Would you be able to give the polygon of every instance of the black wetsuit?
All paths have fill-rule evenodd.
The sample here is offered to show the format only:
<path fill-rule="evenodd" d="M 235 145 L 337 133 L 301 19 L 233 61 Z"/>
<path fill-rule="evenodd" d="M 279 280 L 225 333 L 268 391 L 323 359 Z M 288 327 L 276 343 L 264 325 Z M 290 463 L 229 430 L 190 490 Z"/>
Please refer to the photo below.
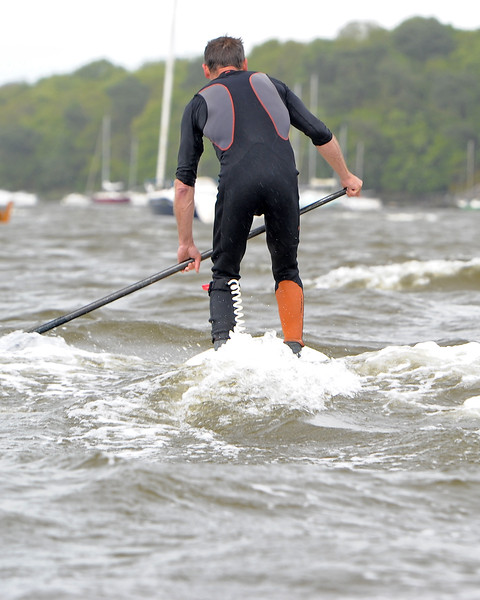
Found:
<path fill-rule="evenodd" d="M 216 318 L 215 313 L 222 313 L 222 304 L 230 304 L 220 296 L 217 303 L 212 297 L 213 290 L 231 292 L 226 283 L 231 279 L 240 279 L 240 264 L 246 249 L 247 238 L 254 215 L 263 214 L 265 218 L 266 236 L 276 287 L 282 280 L 293 280 L 301 286 L 297 262 L 297 251 L 299 239 L 299 217 L 298 174 L 289 137 L 290 124 L 308 135 L 315 145 L 322 145 L 332 140 L 332 134 L 326 125 L 309 112 L 301 101 L 285 84 L 262 73 L 232 70 L 225 72 L 202 88 L 185 108 L 181 128 L 181 138 L 176 176 L 182 182 L 193 187 L 195 183 L 198 163 L 203 150 L 203 135 L 211 140 L 220 163 L 219 181 L 214 224 L 212 265 L 213 281 L 210 287 L 212 332 L 214 338 L 228 337 L 228 321 L 232 319 L 230 306 L 225 317 Z"/>

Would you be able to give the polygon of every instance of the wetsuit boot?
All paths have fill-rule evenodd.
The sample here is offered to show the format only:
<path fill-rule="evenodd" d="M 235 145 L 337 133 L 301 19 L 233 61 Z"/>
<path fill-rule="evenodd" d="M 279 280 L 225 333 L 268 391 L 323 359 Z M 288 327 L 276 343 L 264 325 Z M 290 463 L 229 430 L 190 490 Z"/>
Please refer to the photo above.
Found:
<path fill-rule="evenodd" d="M 219 278 L 212 281 L 209 288 L 210 304 L 210 320 L 211 326 L 212 340 L 215 351 L 228 340 L 230 336 L 230 332 L 234 330 L 236 322 L 234 310 L 234 304 L 232 296 L 231 288 L 228 283 L 229 278 Z"/>
<path fill-rule="evenodd" d="M 304 297 L 302 287 L 295 282 L 290 280 L 283 280 L 278 285 L 276 292 L 276 297 L 280 319 L 284 336 L 284 343 L 290 347 L 293 353 L 299 356 L 304 343 L 302 338 L 303 334 Z"/>

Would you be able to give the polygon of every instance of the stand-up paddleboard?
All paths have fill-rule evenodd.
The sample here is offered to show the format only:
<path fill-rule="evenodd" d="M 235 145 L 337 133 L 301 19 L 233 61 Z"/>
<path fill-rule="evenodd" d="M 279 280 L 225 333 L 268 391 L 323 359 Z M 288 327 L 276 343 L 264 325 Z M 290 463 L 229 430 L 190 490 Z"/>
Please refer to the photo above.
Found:
<path fill-rule="evenodd" d="M 324 400 L 340 395 L 352 397 L 360 387 L 359 378 L 347 368 L 342 360 L 332 359 L 312 348 L 304 347 L 299 358 L 272 331 L 254 339 L 248 334 L 234 332 L 229 340 L 216 351 L 211 349 L 201 353 L 188 360 L 183 369 L 188 388 L 182 395 L 183 408 L 196 414 L 200 412 L 203 420 L 220 409 L 225 411 L 225 419 L 230 422 L 231 414 L 242 415 L 242 421 L 268 414 L 278 414 L 276 410 L 300 410 L 309 415 L 325 408 Z M 216 408 L 211 411 L 205 408 L 210 401 Z"/>
<path fill-rule="evenodd" d="M 186 366 L 198 366 L 213 361 L 250 361 L 255 360 L 255 356 L 262 358 L 266 356 L 286 359 L 299 360 L 310 363 L 323 363 L 330 360 L 328 356 L 308 346 L 304 346 L 299 357 L 295 356 L 289 347 L 285 345 L 281 339 L 277 338 L 275 332 L 267 332 L 264 336 L 255 338 L 245 333 L 232 333 L 230 339 L 216 351 L 212 348 L 195 355 L 186 362 Z"/>

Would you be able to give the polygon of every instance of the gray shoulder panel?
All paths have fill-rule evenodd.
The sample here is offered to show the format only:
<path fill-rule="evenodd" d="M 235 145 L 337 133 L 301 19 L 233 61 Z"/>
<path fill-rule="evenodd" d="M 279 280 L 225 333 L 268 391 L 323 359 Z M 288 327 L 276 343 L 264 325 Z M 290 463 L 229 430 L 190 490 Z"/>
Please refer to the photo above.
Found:
<path fill-rule="evenodd" d="M 213 84 L 198 92 L 205 99 L 207 106 L 207 120 L 203 132 L 206 137 L 222 150 L 226 150 L 232 145 L 234 137 L 234 111 L 232 98 L 228 89 L 223 84 Z"/>
<path fill-rule="evenodd" d="M 279 136 L 284 139 L 288 139 L 290 126 L 290 117 L 288 111 L 279 94 L 275 86 L 266 74 L 258 72 L 251 75 L 250 80 L 251 86 L 259 101 L 269 116 Z"/>

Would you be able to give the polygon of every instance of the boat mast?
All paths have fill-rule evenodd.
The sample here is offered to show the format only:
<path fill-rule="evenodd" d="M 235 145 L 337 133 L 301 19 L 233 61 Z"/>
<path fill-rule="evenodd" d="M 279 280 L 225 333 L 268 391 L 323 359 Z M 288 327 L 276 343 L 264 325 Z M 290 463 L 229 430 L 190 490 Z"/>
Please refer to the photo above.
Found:
<path fill-rule="evenodd" d="M 467 193 L 473 192 L 475 181 L 475 142 L 473 139 L 468 141 L 467 148 L 467 166 L 466 181 Z"/>
<path fill-rule="evenodd" d="M 110 157 L 111 123 L 111 117 L 107 115 L 103 117 L 102 130 L 102 167 L 101 171 L 102 179 L 101 183 L 102 189 L 107 185 L 110 180 Z"/>
<path fill-rule="evenodd" d="M 174 0 L 171 27 L 169 56 L 166 63 L 164 83 L 162 107 L 158 153 L 156 179 L 156 187 L 165 187 L 165 180 L 166 160 L 170 117 L 173 82 L 173 75 L 175 58 L 174 53 L 175 20 L 177 0 Z"/>

